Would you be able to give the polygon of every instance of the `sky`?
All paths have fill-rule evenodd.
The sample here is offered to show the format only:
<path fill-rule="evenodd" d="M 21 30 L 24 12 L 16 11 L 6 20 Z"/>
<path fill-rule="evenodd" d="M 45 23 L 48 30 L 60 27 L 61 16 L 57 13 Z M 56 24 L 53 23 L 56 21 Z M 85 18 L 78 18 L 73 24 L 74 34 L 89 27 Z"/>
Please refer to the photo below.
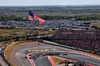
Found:
<path fill-rule="evenodd" d="M 0 6 L 38 6 L 51 5 L 100 5 L 100 0 L 0 0 Z"/>

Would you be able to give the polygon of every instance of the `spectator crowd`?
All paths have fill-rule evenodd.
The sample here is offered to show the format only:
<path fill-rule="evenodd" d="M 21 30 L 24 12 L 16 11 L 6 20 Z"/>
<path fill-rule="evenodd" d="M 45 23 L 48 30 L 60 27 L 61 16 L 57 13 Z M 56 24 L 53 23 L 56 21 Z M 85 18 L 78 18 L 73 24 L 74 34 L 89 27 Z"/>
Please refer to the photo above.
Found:
<path fill-rule="evenodd" d="M 85 30 L 60 30 L 56 32 L 51 38 L 51 40 L 56 42 L 62 44 L 73 47 L 78 48 L 80 48 L 86 50 L 96 51 L 100 52 L 100 31 L 98 30 L 91 30 L 93 31 Z"/>

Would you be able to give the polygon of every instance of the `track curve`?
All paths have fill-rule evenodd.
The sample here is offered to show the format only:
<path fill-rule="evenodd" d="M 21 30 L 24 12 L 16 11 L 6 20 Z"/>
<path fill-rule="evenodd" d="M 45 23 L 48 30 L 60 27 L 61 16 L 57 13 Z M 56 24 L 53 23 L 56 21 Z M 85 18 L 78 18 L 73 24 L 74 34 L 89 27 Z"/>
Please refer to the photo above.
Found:
<path fill-rule="evenodd" d="M 28 66 L 32 66 L 29 61 L 29 60 L 24 57 L 28 55 L 26 54 L 32 53 L 36 53 L 37 51 L 37 53 L 41 51 L 42 52 L 47 51 L 45 52 L 65 52 L 69 54 L 65 57 L 66 56 L 61 56 L 62 58 L 66 58 L 77 61 L 84 61 L 90 64 L 97 66 L 99 66 L 100 60 L 100 59 L 99 59 L 85 55 L 84 56 L 84 52 L 79 51 L 65 48 L 57 46 L 50 45 L 43 43 L 42 42 L 39 46 L 38 43 L 39 42 L 31 42 L 27 43 L 24 43 L 17 46 L 13 49 L 10 55 L 10 58 L 13 63 L 17 66 L 27 66 L 28 63 Z M 47 57 L 45 57 L 41 59 L 46 59 L 43 61 L 47 60 Z M 33 59 L 32 61 L 35 65 L 35 63 L 38 63 L 36 62 L 34 63 L 34 61 Z M 56 49 L 53 51 L 54 50 L 51 51 L 51 49 Z M 38 59 L 37 61 L 39 62 Z"/>

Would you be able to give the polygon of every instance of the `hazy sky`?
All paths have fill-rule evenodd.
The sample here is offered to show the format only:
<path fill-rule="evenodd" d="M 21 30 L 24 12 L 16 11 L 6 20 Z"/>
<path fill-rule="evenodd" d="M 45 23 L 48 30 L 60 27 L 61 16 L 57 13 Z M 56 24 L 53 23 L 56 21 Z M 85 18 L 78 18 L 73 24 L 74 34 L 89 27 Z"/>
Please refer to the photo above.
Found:
<path fill-rule="evenodd" d="M 40 5 L 100 5 L 100 0 L 0 0 L 0 6 L 32 6 L 37 5 L 35 6 Z"/>

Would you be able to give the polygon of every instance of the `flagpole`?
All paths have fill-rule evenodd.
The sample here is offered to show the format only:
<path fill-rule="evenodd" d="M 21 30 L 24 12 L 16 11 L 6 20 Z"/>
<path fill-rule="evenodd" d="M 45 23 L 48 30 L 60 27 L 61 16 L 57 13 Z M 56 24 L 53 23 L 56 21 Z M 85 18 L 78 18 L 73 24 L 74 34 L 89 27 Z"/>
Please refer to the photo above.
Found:
<path fill-rule="evenodd" d="M 30 11 L 29 12 L 29 20 L 32 21 L 38 22 L 38 24 L 44 25 L 42 24 L 46 21 L 44 20 L 41 18 L 40 18 L 36 15 Z M 41 33 L 41 29 L 40 27 L 40 31 Z M 40 37 L 41 39 L 41 35 L 40 33 Z M 42 37 L 43 39 L 43 36 Z"/>
<path fill-rule="evenodd" d="M 40 29 L 40 39 L 41 37 L 41 27 Z"/>
<path fill-rule="evenodd" d="M 40 44 L 41 36 L 43 41 L 43 39 L 42 28 L 40 28 L 40 36 L 38 45 Z M 39 24 L 38 23 L 38 25 L 39 25 Z M 43 25 L 42 26 L 43 28 Z"/>
<path fill-rule="evenodd" d="M 29 23 L 28 25 L 28 37 L 29 35 Z"/>
<path fill-rule="evenodd" d="M 43 30 L 42 39 L 43 41 L 43 37 L 45 30 L 45 28 L 42 24 L 42 26 L 44 29 Z"/>
<path fill-rule="evenodd" d="M 41 27 L 39 33 L 40 31 L 40 34 L 38 46 L 40 44 L 41 32 Z M 38 25 L 39 25 L 39 24 L 38 23 Z"/>

